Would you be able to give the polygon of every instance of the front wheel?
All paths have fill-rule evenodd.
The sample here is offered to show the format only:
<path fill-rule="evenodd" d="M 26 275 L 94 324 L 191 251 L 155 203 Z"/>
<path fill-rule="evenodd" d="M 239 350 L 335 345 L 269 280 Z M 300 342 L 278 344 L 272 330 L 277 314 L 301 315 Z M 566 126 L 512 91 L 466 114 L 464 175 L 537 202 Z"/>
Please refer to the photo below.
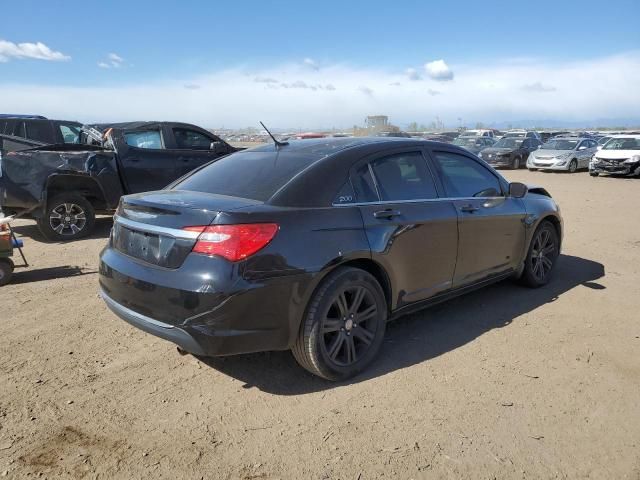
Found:
<path fill-rule="evenodd" d="M 520 157 L 515 157 L 513 160 L 512 165 L 512 169 L 516 170 L 520 168 Z"/>
<path fill-rule="evenodd" d="M 0 286 L 4 286 L 10 282 L 13 274 L 14 267 L 13 263 L 10 259 L 6 258 L 0 258 Z"/>
<path fill-rule="evenodd" d="M 594 177 L 598 177 L 599 175 L 599 173 L 597 172 L 589 172 L 590 176 Z"/>
<path fill-rule="evenodd" d="M 383 291 L 375 278 L 365 271 L 351 267 L 337 269 L 323 281 L 311 299 L 296 342 L 292 350 L 294 356 L 299 364 L 310 372 L 325 379 L 336 381 L 353 377 L 371 363 L 380 349 L 383 341 L 387 317 L 387 306 Z"/>
<path fill-rule="evenodd" d="M 568 168 L 570 173 L 574 173 L 577 171 L 578 167 L 578 165 L 577 160 L 573 159 L 570 163 Z"/>
<path fill-rule="evenodd" d="M 93 207 L 85 198 L 80 195 L 72 193 L 64 193 L 52 197 L 47 203 L 47 207 L 43 216 L 37 219 L 38 228 L 45 238 L 51 241 L 68 241 L 82 238 L 90 234 L 95 222 L 95 212 Z"/>
<path fill-rule="evenodd" d="M 538 227 L 534 233 L 525 262 L 524 270 L 521 279 L 524 284 L 530 287 L 535 288 L 540 287 L 548 283 L 552 272 L 560 252 L 559 245 L 559 236 L 553 224 L 548 221 L 543 221 Z"/>

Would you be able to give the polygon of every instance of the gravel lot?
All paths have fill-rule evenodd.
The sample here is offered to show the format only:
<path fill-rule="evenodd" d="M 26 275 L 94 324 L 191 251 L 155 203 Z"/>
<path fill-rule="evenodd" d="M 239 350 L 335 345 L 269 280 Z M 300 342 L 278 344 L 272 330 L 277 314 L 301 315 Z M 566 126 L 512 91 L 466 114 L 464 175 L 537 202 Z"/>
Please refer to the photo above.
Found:
<path fill-rule="evenodd" d="M 350 383 L 334 384 L 315 378 L 298 367 L 288 351 L 205 360 L 178 355 L 173 345 L 132 328 L 109 312 L 97 294 L 97 258 L 110 229 L 110 219 L 100 219 L 95 237 L 70 244 L 45 244 L 31 221 L 16 221 L 16 231 L 25 238 L 30 268 L 17 271 L 13 283 L 0 289 L 0 474 L 9 477 L 255 479 L 288 478 L 344 479 L 399 478 L 640 478 L 640 179 L 590 178 L 586 173 L 564 174 L 522 171 L 504 173 L 510 179 L 546 186 L 561 205 L 566 227 L 563 254 L 551 284 L 534 291 L 505 282 L 390 324 L 381 356 L 368 372 Z"/>

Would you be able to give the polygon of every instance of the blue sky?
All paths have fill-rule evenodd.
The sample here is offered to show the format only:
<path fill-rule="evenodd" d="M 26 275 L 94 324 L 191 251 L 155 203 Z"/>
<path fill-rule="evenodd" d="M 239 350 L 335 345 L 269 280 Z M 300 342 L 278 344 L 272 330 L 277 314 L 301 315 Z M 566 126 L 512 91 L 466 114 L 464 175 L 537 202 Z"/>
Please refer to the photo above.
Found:
<path fill-rule="evenodd" d="M 556 103 L 571 86 L 564 76 L 577 74 L 572 83 L 593 82 L 580 87 L 580 92 L 622 102 L 620 89 L 628 88 L 624 82 L 614 81 L 605 92 L 596 79 L 610 77 L 618 67 L 637 75 L 640 63 L 640 1 L 620 0 L 610 7 L 593 1 L 569 2 L 330 2 L 177 2 L 143 1 L 77 2 L 20 0 L 3 9 L 0 37 L 0 87 L 12 96 L 9 106 L 20 111 L 37 111 L 89 120 L 146 118 L 150 115 L 182 116 L 211 126 L 252 124 L 255 114 L 268 114 L 286 126 L 352 125 L 371 113 L 391 113 L 399 123 L 413 121 L 428 123 L 436 116 L 455 123 L 459 117 L 488 122 L 544 117 L 559 119 L 568 108 L 540 108 L 540 102 Z M 605 110 L 600 99 L 566 114 L 567 119 L 626 118 L 633 111 L 613 105 Z M 625 102 L 640 113 L 637 76 L 633 77 Z M 99 97 L 119 92 L 122 102 L 100 102 Z M 297 104 L 300 109 L 278 107 L 288 100 Z M 237 106 L 245 112 L 222 115 Z M 487 95 L 493 100 L 484 103 L 473 100 Z M 467 95 L 467 104 L 460 101 L 461 90 Z M 44 47 L 19 46 L 41 42 Z M 526 103 L 517 96 L 535 97 Z M 93 102 L 96 108 L 87 111 L 87 102 Z M 158 108 L 156 102 L 166 102 L 166 108 Z"/>

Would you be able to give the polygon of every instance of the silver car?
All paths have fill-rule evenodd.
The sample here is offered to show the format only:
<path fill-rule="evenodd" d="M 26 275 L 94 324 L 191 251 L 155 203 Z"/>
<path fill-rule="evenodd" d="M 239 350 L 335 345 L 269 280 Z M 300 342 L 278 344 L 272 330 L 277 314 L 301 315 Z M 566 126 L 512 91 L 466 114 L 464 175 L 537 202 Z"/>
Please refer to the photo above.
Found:
<path fill-rule="evenodd" d="M 595 140 L 587 138 L 565 138 L 561 137 L 551 139 L 529 155 L 526 166 L 530 170 L 559 170 L 568 171 L 572 173 L 580 169 L 588 169 L 591 158 L 596 151 L 598 144 Z"/>

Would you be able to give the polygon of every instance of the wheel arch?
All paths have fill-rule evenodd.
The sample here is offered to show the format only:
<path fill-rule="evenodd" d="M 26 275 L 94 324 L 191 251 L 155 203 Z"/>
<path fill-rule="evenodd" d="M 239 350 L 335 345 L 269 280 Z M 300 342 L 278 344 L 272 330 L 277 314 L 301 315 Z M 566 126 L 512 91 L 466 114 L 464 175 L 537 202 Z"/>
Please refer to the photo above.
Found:
<path fill-rule="evenodd" d="M 71 174 L 56 174 L 48 177 L 44 192 L 45 197 L 42 205 L 46 205 L 48 199 L 60 194 L 67 193 L 82 195 L 93 206 L 95 210 L 105 210 L 107 207 L 106 197 L 99 183 L 94 179 L 88 176 Z"/>

